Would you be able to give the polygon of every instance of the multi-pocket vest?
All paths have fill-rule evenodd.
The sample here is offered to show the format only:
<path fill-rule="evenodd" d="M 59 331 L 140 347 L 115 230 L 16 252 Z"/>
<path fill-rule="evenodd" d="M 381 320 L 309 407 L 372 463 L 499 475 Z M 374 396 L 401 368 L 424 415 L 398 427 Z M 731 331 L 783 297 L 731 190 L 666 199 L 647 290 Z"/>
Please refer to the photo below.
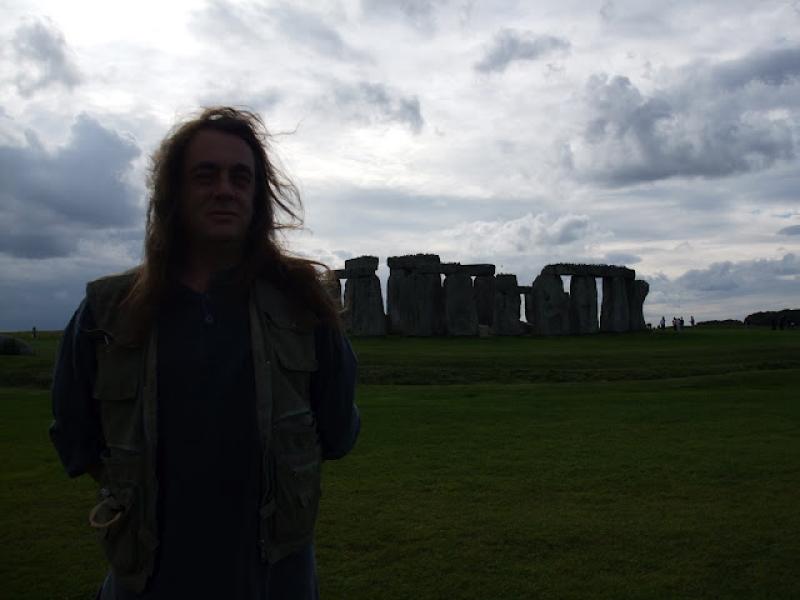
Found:
<path fill-rule="evenodd" d="M 98 328 L 92 335 L 96 341 L 97 371 L 93 394 L 99 404 L 106 447 L 101 457 L 99 503 L 91 510 L 89 522 L 96 529 L 115 577 L 121 584 L 135 592 L 142 592 L 153 569 L 158 544 L 156 455 L 158 440 L 156 329 L 149 334 L 147 343 L 135 347 L 118 342 L 123 316 L 118 307 L 133 283 L 131 273 L 94 280 L 87 287 L 87 298 Z M 320 498 L 321 450 L 309 396 L 310 374 L 317 369 L 313 329 L 308 320 L 295 319 L 287 297 L 267 281 L 258 280 L 250 292 L 249 311 L 259 436 L 262 450 L 262 492 L 259 539 L 262 561 L 275 562 L 312 542 Z"/>

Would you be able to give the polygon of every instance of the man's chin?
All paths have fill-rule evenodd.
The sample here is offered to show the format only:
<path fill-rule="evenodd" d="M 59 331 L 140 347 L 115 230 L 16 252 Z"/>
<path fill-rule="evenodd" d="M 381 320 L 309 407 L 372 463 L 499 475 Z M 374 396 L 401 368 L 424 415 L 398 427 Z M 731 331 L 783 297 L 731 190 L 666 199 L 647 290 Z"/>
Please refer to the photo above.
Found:
<path fill-rule="evenodd" d="M 213 232 L 208 232 L 204 239 L 207 243 L 215 245 L 243 244 L 245 240 L 245 234 L 238 231 L 211 231 Z"/>

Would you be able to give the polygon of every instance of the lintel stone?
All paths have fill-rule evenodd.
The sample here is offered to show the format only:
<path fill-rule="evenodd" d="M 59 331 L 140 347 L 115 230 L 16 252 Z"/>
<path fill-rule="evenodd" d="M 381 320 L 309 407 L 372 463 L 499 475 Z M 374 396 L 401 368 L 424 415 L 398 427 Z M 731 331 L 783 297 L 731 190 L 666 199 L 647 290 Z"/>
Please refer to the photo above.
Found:
<path fill-rule="evenodd" d="M 541 274 L 546 275 L 570 275 L 601 277 L 618 277 L 631 280 L 635 278 L 635 270 L 622 266 L 602 264 L 585 264 L 563 263 L 547 265 L 542 269 Z"/>

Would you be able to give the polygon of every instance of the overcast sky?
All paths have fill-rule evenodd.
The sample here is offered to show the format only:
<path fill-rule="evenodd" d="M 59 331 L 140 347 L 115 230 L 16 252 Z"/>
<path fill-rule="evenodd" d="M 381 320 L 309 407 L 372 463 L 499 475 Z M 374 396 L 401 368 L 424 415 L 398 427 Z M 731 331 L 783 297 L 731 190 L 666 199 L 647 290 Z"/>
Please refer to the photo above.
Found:
<path fill-rule="evenodd" d="M 346 258 L 363 254 L 380 256 L 384 280 L 386 256 L 428 251 L 447 261 L 491 262 L 528 285 L 544 265 L 553 262 L 625 263 L 651 284 L 644 315 L 654 323 L 659 317 L 742 318 L 752 311 L 800 306 L 800 1 L 500 1 L 372 0 L 337 2 L 41 2 L 0 1 L 0 330 L 63 327 L 82 297 L 86 280 L 135 265 L 140 259 L 149 154 L 173 123 L 201 106 L 219 103 L 250 107 L 265 117 L 281 161 L 303 192 L 307 229 L 289 239 L 290 248 L 338 268 Z"/>

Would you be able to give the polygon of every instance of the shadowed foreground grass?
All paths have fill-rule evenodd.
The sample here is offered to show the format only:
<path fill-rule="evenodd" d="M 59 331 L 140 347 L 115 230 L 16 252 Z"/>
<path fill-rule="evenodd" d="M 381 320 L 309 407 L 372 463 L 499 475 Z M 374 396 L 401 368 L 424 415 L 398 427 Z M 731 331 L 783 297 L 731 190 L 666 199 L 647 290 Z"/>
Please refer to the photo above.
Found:
<path fill-rule="evenodd" d="M 470 385 L 361 385 L 358 394 L 364 426 L 356 451 L 342 461 L 327 464 L 317 542 L 322 594 L 327 599 L 466 598 L 791 598 L 800 595 L 800 510 L 800 369 L 791 367 L 800 349 L 800 336 L 699 331 L 680 337 L 615 336 L 596 339 L 534 340 L 463 340 L 355 340 L 363 369 L 397 384 L 396 373 L 409 372 L 405 380 L 419 380 L 437 363 L 451 379 L 475 379 L 458 361 L 468 364 L 483 352 L 488 363 L 502 364 L 504 355 L 529 374 L 558 366 L 563 373 L 589 372 L 593 375 L 561 383 L 507 383 L 503 369 L 493 382 L 485 382 L 486 372 Z M 91 598 L 104 573 L 104 562 L 85 521 L 95 493 L 89 480 L 67 480 L 48 441 L 49 399 L 44 389 L 0 387 L 2 598 Z M 668 378 L 626 381 L 600 375 L 613 364 L 655 370 Z"/>

